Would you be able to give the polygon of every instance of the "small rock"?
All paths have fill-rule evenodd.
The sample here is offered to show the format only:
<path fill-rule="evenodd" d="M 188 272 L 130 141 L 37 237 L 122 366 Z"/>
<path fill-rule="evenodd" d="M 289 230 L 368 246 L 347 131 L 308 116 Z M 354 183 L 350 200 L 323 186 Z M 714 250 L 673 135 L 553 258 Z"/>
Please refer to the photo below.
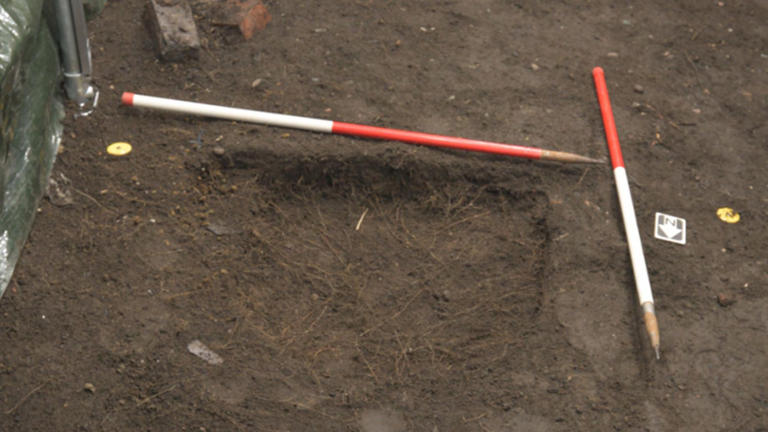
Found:
<path fill-rule="evenodd" d="M 729 295 L 724 293 L 721 293 L 717 295 L 717 300 L 718 304 L 722 307 L 727 307 L 733 305 L 736 301 L 734 298 Z"/>
<path fill-rule="evenodd" d="M 620 55 L 616 52 L 608 52 L 606 55 L 607 57 L 612 58 L 618 58 L 619 56 Z"/>
<path fill-rule="evenodd" d="M 260 0 L 256 5 L 249 10 L 247 12 L 239 24 L 239 27 L 243 36 L 246 40 L 250 39 L 253 35 L 255 31 L 263 31 L 272 18 L 266 8 Z"/>
<path fill-rule="evenodd" d="M 539 65 L 538 65 L 534 63 L 533 63 L 530 65 L 532 70 L 534 71 L 538 71 L 540 69 Z"/>
<path fill-rule="evenodd" d="M 219 146 L 215 146 L 212 150 L 213 154 L 217 156 L 222 156 L 225 154 L 225 150 L 223 147 Z"/>
<path fill-rule="evenodd" d="M 633 88 L 635 92 L 640 94 L 644 93 L 644 89 L 641 85 L 637 84 L 633 86 Z"/>
<path fill-rule="evenodd" d="M 198 340 L 194 340 L 188 344 L 187 348 L 189 352 L 199 357 L 209 363 L 209 364 L 216 365 L 223 363 L 223 359 L 216 353 L 211 350 L 204 344 Z"/>
<path fill-rule="evenodd" d="M 257 78 L 259 79 L 255 79 L 251 84 L 251 87 L 254 88 L 258 87 L 263 81 L 261 78 Z"/>
<path fill-rule="evenodd" d="M 84 390 L 92 394 L 96 392 L 96 388 L 95 387 L 92 383 L 88 382 L 84 384 Z"/>
<path fill-rule="evenodd" d="M 210 222 L 204 227 L 209 231 L 218 236 L 234 234 L 239 232 L 238 230 L 227 226 L 222 223 Z"/>

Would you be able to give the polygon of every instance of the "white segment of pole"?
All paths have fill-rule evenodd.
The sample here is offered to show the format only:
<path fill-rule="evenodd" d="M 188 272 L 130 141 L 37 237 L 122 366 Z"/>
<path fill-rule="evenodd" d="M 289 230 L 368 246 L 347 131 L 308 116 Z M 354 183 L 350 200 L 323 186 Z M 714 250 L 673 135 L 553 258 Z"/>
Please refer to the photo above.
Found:
<path fill-rule="evenodd" d="M 132 94 L 132 106 L 151 108 L 165 111 L 209 117 L 254 123 L 326 133 L 332 133 L 333 121 L 297 116 L 273 113 L 214 105 L 163 98 L 134 94 Z"/>
<path fill-rule="evenodd" d="M 653 297 L 650 283 L 634 208 L 631 196 L 627 174 L 624 167 L 615 167 L 614 174 L 618 196 L 623 218 L 630 256 L 640 304 L 653 303 Z"/>

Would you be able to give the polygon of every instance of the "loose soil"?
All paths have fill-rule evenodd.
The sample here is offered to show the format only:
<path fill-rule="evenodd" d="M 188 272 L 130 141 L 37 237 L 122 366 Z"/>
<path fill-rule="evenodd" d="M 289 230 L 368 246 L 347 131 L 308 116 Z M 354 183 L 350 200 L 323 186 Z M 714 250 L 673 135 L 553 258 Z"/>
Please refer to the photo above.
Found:
<path fill-rule="evenodd" d="M 0 430 L 367 431 L 548 431 L 595 430 L 673 431 L 768 430 L 768 228 L 768 125 L 768 6 L 760 1 L 543 2 L 528 0 L 265 2 L 273 20 L 248 42 L 234 29 L 214 22 L 211 2 L 191 1 L 203 45 L 199 58 L 175 64 L 157 61 L 142 19 L 142 0 L 112 1 L 90 26 L 97 83 L 103 92 L 98 110 L 87 118 L 68 119 L 53 177 L 68 180 L 71 200 L 53 193 L 43 201 L 11 285 L 0 303 Z M 570 166 L 172 115 L 118 106 L 121 91 L 529 145 L 605 158 L 604 134 L 590 72 L 596 64 L 605 67 L 656 301 L 662 339 L 662 360 L 654 359 L 644 332 L 610 166 Z M 652 238 L 656 211 L 686 218 L 689 230 L 685 246 Z M 224 360 L 212 365 L 187 350 L 198 339 Z M 104 148 L 114 141 L 130 141 L 134 151 L 126 157 L 109 157 Z M 738 224 L 724 224 L 714 213 L 726 205 L 741 213 Z"/>

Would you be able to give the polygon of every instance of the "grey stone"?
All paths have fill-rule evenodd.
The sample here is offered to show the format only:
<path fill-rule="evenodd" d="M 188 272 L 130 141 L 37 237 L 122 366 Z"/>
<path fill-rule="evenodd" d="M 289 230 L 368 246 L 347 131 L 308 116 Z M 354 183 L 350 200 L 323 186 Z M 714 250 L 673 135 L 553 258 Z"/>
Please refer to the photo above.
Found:
<path fill-rule="evenodd" d="M 189 58 L 197 58 L 201 46 L 191 8 L 186 0 L 148 0 L 145 12 L 145 19 L 156 48 L 159 58 L 166 61 L 175 62 L 185 61 Z"/>

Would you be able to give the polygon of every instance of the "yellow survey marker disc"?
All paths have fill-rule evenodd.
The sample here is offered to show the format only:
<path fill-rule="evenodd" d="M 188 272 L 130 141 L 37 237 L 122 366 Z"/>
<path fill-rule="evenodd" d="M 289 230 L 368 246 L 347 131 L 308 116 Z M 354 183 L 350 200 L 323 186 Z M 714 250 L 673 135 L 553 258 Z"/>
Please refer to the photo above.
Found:
<path fill-rule="evenodd" d="M 122 156 L 126 155 L 130 153 L 132 149 L 132 147 L 129 143 L 125 142 L 116 142 L 111 144 L 107 147 L 107 151 L 110 155 L 117 156 Z"/>
<path fill-rule="evenodd" d="M 740 216 L 737 212 L 732 209 L 727 207 L 717 209 L 717 216 L 723 221 L 727 223 L 736 223 L 740 221 Z"/>

